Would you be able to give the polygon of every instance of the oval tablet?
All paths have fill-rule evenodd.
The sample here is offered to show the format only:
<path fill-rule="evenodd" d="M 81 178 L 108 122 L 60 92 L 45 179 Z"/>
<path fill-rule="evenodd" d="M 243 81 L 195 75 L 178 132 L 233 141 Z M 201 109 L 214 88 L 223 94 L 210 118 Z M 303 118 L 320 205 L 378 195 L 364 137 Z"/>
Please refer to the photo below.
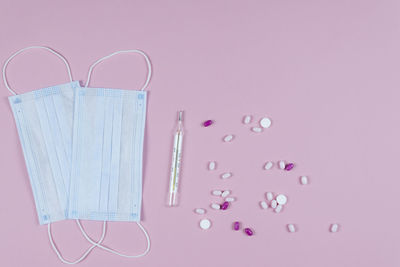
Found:
<path fill-rule="evenodd" d="M 276 214 L 277 213 L 281 212 L 281 211 L 283 207 L 283 206 L 278 204 L 275 209 Z"/>
<path fill-rule="evenodd" d="M 269 161 L 264 165 L 264 169 L 267 170 L 271 169 L 273 167 L 273 163 Z"/>
<path fill-rule="evenodd" d="M 330 228 L 330 231 L 333 233 L 337 232 L 339 227 L 338 224 L 332 224 Z"/>
<path fill-rule="evenodd" d="M 243 119 L 243 123 L 245 124 L 249 124 L 252 120 L 252 116 L 248 115 L 246 115 Z"/>
<path fill-rule="evenodd" d="M 226 197 L 230 194 L 230 191 L 228 190 L 224 191 L 223 191 L 221 195 L 221 197 L 225 198 Z"/>
<path fill-rule="evenodd" d="M 262 201 L 261 200 L 260 205 L 262 209 L 267 209 L 268 208 L 268 204 L 264 201 Z"/>
<path fill-rule="evenodd" d="M 295 226 L 292 224 L 288 224 L 287 227 L 289 231 L 289 232 L 294 233 L 296 230 Z"/>
<path fill-rule="evenodd" d="M 215 170 L 216 166 L 216 163 L 214 161 L 210 161 L 212 162 L 209 162 L 208 169 L 211 170 Z"/>
<path fill-rule="evenodd" d="M 222 179 L 226 179 L 231 177 L 232 175 L 232 173 L 228 172 L 227 173 L 223 173 L 221 176 Z"/>
<path fill-rule="evenodd" d="M 300 179 L 300 183 L 303 185 L 307 185 L 308 183 L 308 177 L 306 176 L 301 176 Z"/>
<path fill-rule="evenodd" d="M 284 161 L 279 161 L 278 164 L 280 169 L 284 170 L 286 166 L 286 165 Z"/>
<path fill-rule="evenodd" d="M 223 191 L 218 190 L 214 190 L 213 192 L 212 190 L 212 194 L 216 196 L 221 196 L 222 192 Z"/>
<path fill-rule="evenodd" d="M 211 221 L 207 219 L 202 219 L 199 224 L 202 229 L 205 230 L 209 229 L 211 226 Z"/>
<path fill-rule="evenodd" d="M 252 236 L 254 234 L 253 230 L 249 228 L 245 228 L 244 231 L 248 236 Z"/>
<path fill-rule="evenodd" d="M 261 119 L 259 123 L 262 128 L 269 128 L 271 125 L 271 120 L 269 118 L 265 117 Z"/>
<path fill-rule="evenodd" d="M 279 194 L 276 198 L 277 203 L 281 205 L 283 205 L 287 203 L 287 197 L 284 195 L 283 194 Z"/>
<path fill-rule="evenodd" d="M 221 208 L 219 204 L 213 203 L 211 204 L 211 208 L 216 209 L 214 210 L 219 210 Z"/>
<path fill-rule="evenodd" d="M 273 193 L 271 192 L 267 192 L 266 194 L 266 198 L 269 202 L 270 201 L 273 199 Z"/>
<path fill-rule="evenodd" d="M 202 208 L 196 208 L 195 211 L 195 213 L 200 214 L 205 214 L 206 210 Z"/>
<path fill-rule="evenodd" d="M 235 198 L 233 197 L 229 197 L 225 198 L 225 201 L 228 202 L 234 202 L 235 200 Z"/>
<path fill-rule="evenodd" d="M 223 140 L 226 142 L 229 142 L 233 140 L 234 136 L 232 135 L 226 135 Z"/>
<path fill-rule="evenodd" d="M 258 133 L 262 132 L 262 128 L 258 127 L 252 127 L 252 131 Z"/>
<path fill-rule="evenodd" d="M 278 204 L 276 200 L 272 200 L 270 206 L 271 204 L 271 208 L 275 209 L 276 208 Z"/>

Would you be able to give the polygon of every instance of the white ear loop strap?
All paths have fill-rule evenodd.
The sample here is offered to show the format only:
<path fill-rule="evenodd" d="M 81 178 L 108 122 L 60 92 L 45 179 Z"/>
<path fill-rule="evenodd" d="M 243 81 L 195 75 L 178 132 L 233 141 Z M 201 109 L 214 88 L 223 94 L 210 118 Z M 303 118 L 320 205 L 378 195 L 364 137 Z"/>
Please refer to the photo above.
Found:
<path fill-rule="evenodd" d="M 150 81 L 152 74 L 152 70 L 151 63 L 149 58 L 143 51 L 134 49 L 135 50 L 125 50 L 117 51 L 107 56 L 103 57 L 99 59 L 94 63 L 90 66 L 87 79 L 85 86 L 86 88 L 89 85 L 92 72 L 95 66 L 99 63 L 115 55 L 125 53 L 137 53 L 141 55 L 145 58 L 147 65 L 148 70 L 147 77 L 145 83 L 141 89 L 139 90 L 144 90 L 148 85 Z"/>
<path fill-rule="evenodd" d="M 83 235 L 90 243 L 111 253 L 118 255 L 122 257 L 131 258 L 138 258 L 144 256 L 149 252 L 150 248 L 150 239 L 148 234 L 144 227 L 138 222 L 136 222 L 139 227 L 143 232 L 146 238 L 147 242 L 147 246 L 146 250 L 142 253 L 137 255 L 128 255 L 121 253 L 117 251 L 104 246 L 100 244 L 102 242 L 95 243 L 86 233 L 82 227 L 79 221 L 77 221 L 79 227 Z M 104 223 L 106 223 L 105 220 Z"/>
<path fill-rule="evenodd" d="M 72 76 L 70 67 L 66 59 L 60 54 L 54 50 L 50 48 L 42 46 L 31 46 L 24 48 L 16 52 L 9 57 L 4 64 L 2 71 L 3 82 L 8 91 L 15 95 L 17 95 L 17 93 L 13 90 L 10 87 L 6 77 L 6 69 L 9 63 L 14 57 L 18 55 L 24 51 L 31 49 L 44 49 L 50 52 L 60 58 L 65 64 L 66 65 L 70 81 L 72 82 Z"/>
<path fill-rule="evenodd" d="M 95 243 L 84 252 L 81 257 L 74 261 L 71 261 L 65 260 L 59 251 L 53 239 L 51 231 L 51 223 L 48 224 L 48 234 L 49 240 L 54 251 L 58 257 L 63 263 L 73 265 L 71 264 L 76 264 L 80 262 L 85 259 L 90 252 L 99 244 L 103 241 L 105 236 L 106 230 L 106 224 L 104 221 L 103 226 L 103 228 L 101 237 L 97 243 Z M 81 225 L 79 221 L 79 220 L 76 220 L 78 225 L 82 231 L 82 229 Z"/>

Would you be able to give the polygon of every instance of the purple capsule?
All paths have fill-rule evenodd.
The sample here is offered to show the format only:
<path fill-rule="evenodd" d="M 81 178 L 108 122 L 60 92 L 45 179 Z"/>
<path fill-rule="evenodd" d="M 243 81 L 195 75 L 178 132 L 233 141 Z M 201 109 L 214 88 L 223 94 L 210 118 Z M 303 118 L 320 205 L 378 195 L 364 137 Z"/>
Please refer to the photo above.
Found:
<path fill-rule="evenodd" d="M 221 206 L 221 210 L 226 210 L 229 206 L 229 202 L 225 201 Z"/>
<path fill-rule="evenodd" d="M 206 127 L 207 127 L 213 124 L 213 121 L 212 120 L 208 120 L 204 122 L 203 121 L 203 126 Z"/>
<path fill-rule="evenodd" d="M 240 222 L 237 221 L 233 223 L 233 228 L 236 232 L 237 231 L 240 229 Z"/>
<path fill-rule="evenodd" d="M 253 230 L 249 228 L 245 228 L 244 231 L 248 236 L 252 236 L 254 234 Z"/>
<path fill-rule="evenodd" d="M 294 164 L 293 163 L 289 163 L 287 164 L 286 164 L 284 169 L 287 171 L 289 171 L 293 169 L 294 168 Z"/>

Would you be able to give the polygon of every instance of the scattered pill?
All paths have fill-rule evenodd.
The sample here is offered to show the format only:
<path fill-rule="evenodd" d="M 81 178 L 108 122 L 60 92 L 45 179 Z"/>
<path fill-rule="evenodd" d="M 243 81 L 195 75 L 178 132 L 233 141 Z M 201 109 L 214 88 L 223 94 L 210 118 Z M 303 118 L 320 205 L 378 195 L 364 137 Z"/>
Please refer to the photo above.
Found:
<path fill-rule="evenodd" d="M 253 230 L 249 228 L 245 228 L 244 231 L 248 236 L 252 236 L 254 234 Z"/>
<path fill-rule="evenodd" d="M 204 230 L 206 230 L 210 228 L 211 226 L 211 221 L 208 219 L 202 219 L 200 222 L 200 227 Z"/>
<path fill-rule="evenodd" d="M 229 142 L 233 140 L 234 136 L 232 135 L 226 135 L 223 140 L 226 142 Z"/>
<path fill-rule="evenodd" d="M 229 205 L 230 202 L 225 201 L 221 206 L 221 210 L 225 210 L 229 207 L 230 203 Z"/>
<path fill-rule="evenodd" d="M 223 173 L 221 176 L 222 179 L 226 179 L 231 177 L 232 175 L 232 173 L 228 172 L 227 173 Z"/>
<path fill-rule="evenodd" d="M 276 208 L 278 204 L 276 200 L 272 200 L 270 205 L 271 207 L 271 208 L 275 209 Z"/>
<path fill-rule="evenodd" d="M 225 198 L 225 201 L 230 202 L 234 202 L 235 200 L 235 198 L 233 197 L 229 197 Z"/>
<path fill-rule="evenodd" d="M 287 171 L 289 171 L 293 169 L 294 168 L 294 164 L 293 163 L 289 163 L 285 165 L 284 169 Z"/>
<path fill-rule="evenodd" d="M 279 161 L 278 165 L 279 163 L 279 168 L 283 170 L 283 168 L 284 170 L 286 165 L 284 161 Z"/>
<path fill-rule="evenodd" d="M 216 166 L 216 163 L 214 161 L 210 161 L 212 162 L 209 162 L 208 169 L 211 170 L 215 170 Z"/>
<path fill-rule="evenodd" d="M 267 192 L 266 195 L 266 199 L 269 201 L 273 200 L 273 193 L 271 192 Z"/>
<path fill-rule="evenodd" d="M 258 133 L 262 132 L 262 128 L 258 127 L 252 127 L 252 131 Z"/>
<path fill-rule="evenodd" d="M 289 232 L 293 233 L 296 232 L 296 229 L 294 225 L 292 224 L 288 224 L 287 227 L 289 231 Z"/>
<path fill-rule="evenodd" d="M 264 169 L 267 170 L 271 169 L 273 167 L 273 163 L 269 161 L 270 162 L 268 162 L 264 165 Z"/>
<path fill-rule="evenodd" d="M 281 211 L 283 207 L 283 206 L 278 204 L 274 210 L 277 214 L 278 213 L 281 212 Z"/>
<path fill-rule="evenodd" d="M 330 228 L 330 231 L 333 233 L 337 232 L 339 227 L 338 224 L 332 224 Z"/>
<path fill-rule="evenodd" d="M 219 210 L 221 207 L 219 204 L 213 203 L 211 204 L 211 208 L 216 209 L 214 210 Z"/>
<path fill-rule="evenodd" d="M 216 196 L 221 196 L 222 192 L 221 190 L 215 190 L 211 192 L 213 193 L 212 194 Z"/>
<path fill-rule="evenodd" d="M 300 179 L 300 183 L 303 185 L 307 185 L 308 183 L 308 177 L 306 176 L 301 176 Z"/>
<path fill-rule="evenodd" d="M 224 191 L 223 191 L 221 195 L 221 197 L 225 198 L 226 197 L 230 194 L 230 191 L 228 190 Z"/>
<path fill-rule="evenodd" d="M 211 120 L 207 120 L 203 122 L 203 126 L 206 127 L 207 127 L 213 124 L 213 121 Z"/>
<path fill-rule="evenodd" d="M 200 214 L 205 214 L 206 210 L 202 208 L 196 208 L 195 211 L 195 213 Z"/>
<path fill-rule="evenodd" d="M 262 209 L 267 209 L 268 208 L 268 204 L 264 201 L 262 201 L 261 200 L 260 205 Z"/>
<path fill-rule="evenodd" d="M 285 205 L 287 202 L 287 197 L 285 195 L 281 194 L 279 194 L 276 198 L 277 203 L 281 205 Z"/>
<path fill-rule="evenodd" d="M 240 229 L 240 222 L 237 221 L 233 223 L 233 228 L 236 232 L 237 231 Z"/>
<path fill-rule="evenodd" d="M 243 119 L 243 123 L 245 124 L 249 124 L 252 120 L 252 116 L 248 115 L 246 115 Z"/>
<path fill-rule="evenodd" d="M 269 128 L 271 125 L 271 120 L 269 118 L 265 117 L 261 119 L 259 123 L 261 127 L 265 128 Z"/>

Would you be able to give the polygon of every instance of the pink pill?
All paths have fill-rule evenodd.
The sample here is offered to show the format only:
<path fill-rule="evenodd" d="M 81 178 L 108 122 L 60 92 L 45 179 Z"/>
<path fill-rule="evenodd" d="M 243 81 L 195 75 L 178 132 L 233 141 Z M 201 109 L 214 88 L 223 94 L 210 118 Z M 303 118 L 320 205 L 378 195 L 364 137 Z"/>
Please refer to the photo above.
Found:
<path fill-rule="evenodd" d="M 237 221 L 233 223 L 233 228 L 236 232 L 237 231 L 240 229 L 240 222 Z"/>
<path fill-rule="evenodd" d="M 287 164 L 286 164 L 284 169 L 287 171 L 289 171 L 293 169 L 294 168 L 294 164 L 293 163 L 289 163 Z"/>
<path fill-rule="evenodd" d="M 221 210 L 226 210 L 229 206 L 229 202 L 227 201 L 225 201 L 221 206 Z"/>
<path fill-rule="evenodd" d="M 203 126 L 206 127 L 207 127 L 213 124 L 213 121 L 212 120 L 208 120 L 204 122 L 203 121 Z"/>
<path fill-rule="evenodd" d="M 253 230 L 249 228 L 245 228 L 244 231 L 248 236 L 252 236 L 254 234 Z"/>

